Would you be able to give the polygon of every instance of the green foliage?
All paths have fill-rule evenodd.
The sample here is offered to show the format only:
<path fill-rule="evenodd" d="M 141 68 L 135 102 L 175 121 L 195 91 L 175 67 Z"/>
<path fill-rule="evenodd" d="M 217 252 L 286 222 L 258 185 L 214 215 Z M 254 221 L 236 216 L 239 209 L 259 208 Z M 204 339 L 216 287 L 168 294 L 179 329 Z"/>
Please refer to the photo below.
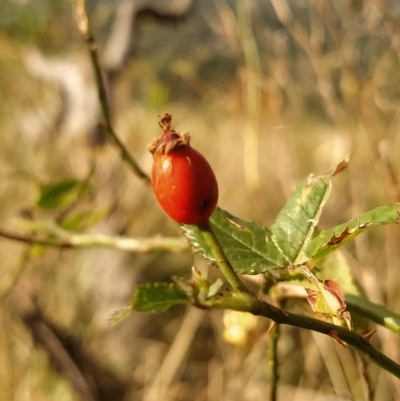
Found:
<path fill-rule="evenodd" d="M 210 220 L 213 229 L 216 235 L 235 271 L 240 274 L 257 274 L 265 272 L 278 267 L 288 266 L 287 262 L 272 240 L 272 232 L 267 228 L 252 222 L 242 220 L 217 207 Z M 186 225 L 182 228 L 197 253 L 209 260 L 215 260 L 213 256 L 198 227 Z"/>
<path fill-rule="evenodd" d="M 351 272 L 350 267 L 346 259 L 340 250 L 336 252 L 332 253 L 322 260 L 320 265 L 318 266 L 319 270 L 315 273 L 317 277 L 321 280 L 333 280 L 339 284 L 343 290 L 345 294 L 349 294 L 358 295 L 359 293 L 358 289 L 355 283 Z"/>
<path fill-rule="evenodd" d="M 66 11 L 68 7 L 65 2 L 50 1 L 44 0 L 38 0 L 25 2 L 1 1 L 2 13 L 0 20 L 0 27 L 7 35 L 24 43 L 37 43 L 39 41 L 41 45 L 52 46 L 55 50 L 55 41 L 58 45 L 67 43 L 65 38 L 68 34 L 68 15 Z"/>
<path fill-rule="evenodd" d="M 393 205 L 381 206 L 347 222 L 327 230 L 323 231 L 309 243 L 306 249 L 306 253 L 311 260 L 312 265 L 316 263 L 321 259 L 353 239 L 366 229 L 374 225 L 383 225 L 398 222 L 400 215 L 400 204 L 395 204 Z"/>
<path fill-rule="evenodd" d="M 153 283 L 152 284 L 148 284 L 136 286 L 133 298 L 131 304 L 131 311 L 152 312 L 159 312 L 164 311 L 176 305 L 189 303 L 189 297 L 177 283 Z"/>
<path fill-rule="evenodd" d="M 324 169 L 338 153 L 352 152 L 355 156 L 352 175 L 343 192 L 339 191 L 337 207 L 345 216 L 353 205 L 385 203 L 383 197 L 396 199 L 399 142 L 393 128 L 397 123 L 399 67 L 395 46 L 396 2 L 380 2 L 377 29 L 365 30 L 371 16 L 369 2 L 326 2 L 322 8 L 315 2 L 289 2 L 281 14 L 274 11 L 275 2 L 257 2 L 256 9 L 249 8 L 249 20 L 244 23 L 234 6 L 247 7 L 246 2 L 203 2 L 181 23 L 165 24 L 145 14 L 139 16 L 139 35 L 135 35 L 134 63 L 128 60 L 110 83 L 111 109 L 117 112 L 118 127 L 122 127 L 127 146 L 140 155 L 151 127 L 149 112 L 167 106 L 180 112 L 184 120 L 205 133 L 197 138 L 222 153 L 215 167 L 226 191 L 241 184 L 231 179 L 242 175 L 242 159 L 246 162 L 249 153 L 241 152 L 254 140 L 262 155 L 257 165 L 262 173 L 262 191 L 269 195 L 269 210 L 273 210 L 287 181 L 289 163 L 299 171 L 308 171 L 312 164 Z M 68 135 L 61 137 L 64 97 L 57 82 L 30 75 L 25 62 L 33 46 L 47 56 L 57 55 L 57 62 L 75 63 L 89 84 L 88 66 L 81 64 L 84 48 L 78 41 L 74 17 L 75 3 L 43 0 L 19 1 L 2 2 L 1 24 L 2 84 L 2 165 L 1 178 L 3 223 L 7 226 L 10 214 L 18 213 L 28 193 L 19 181 L 7 186 L 2 175 L 11 170 L 27 170 L 39 178 L 48 170 L 54 178 L 75 172 L 80 176 L 79 164 L 71 167 L 68 162 L 83 154 L 74 152 L 83 144 Z M 229 256 L 236 271 L 246 273 L 252 257 L 257 259 L 258 270 L 279 284 L 293 273 L 298 275 L 303 288 L 319 289 L 298 269 L 288 273 L 288 264 L 303 262 L 321 283 L 331 279 L 338 283 L 346 294 L 346 303 L 352 314 L 358 305 L 363 316 L 371 313 L 370 319 L 399 332 L 399 316 L 352 294 L 357 292 L 350 269 L 339 248 L 365 230 L 359 227 L 339 244 L 328 244 L 331 238 L 305 237 L 314 228 L 303 225 L 292 239 L 297 246 L 288 245 L 285 239 L 288 216 L 283 214 L 283 220 L 270 229 L 243 221 L 257 246 L 231 238 L 225 231 L 226 243 L 233 242 Z M 72 305 L 70 285 L 89 276 L 100 288 L 103 284 L 87 263 L 87 275 L 78 274 L 74 265 L 82 260 L 81 251 L 68 251 L 68 258 L 44 258 L 20 278 L 24 265 L 15 260 L 28 246 L 10 247 L 9 241 L 3 240 L 2 296 L 11 282 L 18 284 L 33 280 L 39 303 L 69 332 L 92 333 L 84 342 L 84 346 L 109 340 L 95 320 L 87 315 L 108 302 L 107 295 L 123 276 L 119 274 L 99 292 L 102 296 L 91 302 L 92 292 L 84 286 L 76 286 Z M 73 399 L 72 389 L 80 388 L 61 380 L 64 391 L 40 391 L 40 384 L 55 381 L 45 352 L 31 352 L 27 361 L 24 349 L 27 338 L 20 321 L 8 313 L 10 301 L 18 300 L 13 291 L 5 300 L 3 317 L 5 328 L 2 354 L 7 362 L 0 375 L 1 399 L 19 398 L 16 394 L 35 394 L 35 399 Z M 148 203 L 131 201 L 141 196 L 124 174 L 113 174 L 111 180 L 97 179 L 112 168 L 103 155 L 96 158 L 98 164 L 93 195 L 104 204 L 114 204 L 113 221 L 124 234 L 154 235 L 158 215 Z M 398 260 L 396 240 L 387 236 L 385 246 L 372 240 L 367 250 L 377 269 L 359 270 L 359 274 L 376 274 L 381 281 L 382 297 L 394 306 L 398 303 L 395 262 L 383 267 L 381 261 Z M 222 372 L 236 360 L 236 351 L 220 360 L 220 346 L 201 344 L 201 351 L 215 351 L 210 372 L 202 357 L 199 370 L 189 364 L 196 352 L 182 353 L 179 370 L 198 372 L 181 387 L 179 374 L 167 390 L 193 391 L 204 373 Z M 187 295 L 189 290 L 213 307 L 239 308 L 242 294 L 227 292 L 221 280 L 211 284 L 203 277 L 192 283 L 182 279 L 174 283 Z M 112 23 L 117 22 L 116 2 L 88 2 L 98 49 L 106 49 Z M 120 348 L 124 367 L 128 353 L 140 364 L 150 353 L 161 357 L 169 353 L 160 352 L 159 330 L 154 330 L 140 354 L 130 352 L 129 347 L 137 347 L 137 341 L 119 341 L 122 347 L 111 347 L 113 364 L 118 368 Z M 386 398 L 389 380 L 380 374 L 379 386 L 370 395 L 356 377 L 351 363 L 342 366 L 350 397 L 372 399 Z M 67 203 L 66 209 L 57 214 L 57 224 L 68 230 L 86 230 L 92 220 L 77 203 Z M 28 229 L 32 240 L 64 238 L 52 230 Z M 278 369 L 283 381 L 298 375 L 300 365 L 293 361 Z M 233 382 L 250 377 L 252 363 L 241 366 L 229 380 Z M 265 222 L 258 200 L 251 199 L 253 216 L 260 223 Z M 239 192 L 230 198 L 238 210 L 245 208 L 248 200 Z M 148 385 L 147 375 L 135 375 L 134 389 Z M 322 394 L 327 387 L 340 392 L 341 383 L 327 381 L 317 392 Z M 336 54 L 351 54 L 351 70 Z M 264 249 L 263 234 L 277 249 Z M 174 332 L 180 319 L 168 323 L 168 333 Z M 235 399 L 226 390 L 224 385 L 220 398 Z M 244 122 L 254 129 L 254 137 L 242 128 Z M 211 252 L 199 244 L 198 254 L 205 256 Z M 258 377 L 246 387 L 264 386 Z M 324 355 L 328 370 L 332 361 L 326 348 Z M 41 252 L 48 247 L 35 245 L 30 253 Z M 32 110 L 43 124 L 33 125 Z M 119 319 L 132 311 L 130 306 L 119 313 Z M 156 319 L 150 316 L 146 326 L 151 328 Z M 278 380 L 269 375 L 269 388 Z M 142 264 L 132 257 L 132 268 Z M 163 271 L 171 266 L 163 259 Z M 96 387 L 95 376 L 88 381 Z M 379 142 L 379 158 L 374 152 Z M 242 139 L 245 147 L 236 146 Z M 351 189 L 351 198 L 344 193 Z M 117 290 L 124 294 L 124 285 Z M 196 298 L 189 296 L 189 304 Z"/>
<path fill-rule="evenodd" d="M 321 316 L 325 320 L 337 324 L 341 324 L 341 319 L 346 308 L 346 304 L 344 300 L 344 294 L 342 289 L 338 283 L 332 280 L 321 281 L 317 280 L 314 282 L 309 284 L 306 288 L 307 300 L 314 314 Z M 351 329 L 351 320 L 349 326 Z"/>
<path fill-rule="evenodd" d="M 294 263 L 302 258 L 303 250 L 312 234 L 317 222 L 322 209 L 323 204 L 329 193 L 330 187 L 330 183 L 327 179 L 321 178 L 314 178 L 311 176 L 301 182 L 288 200 L 286 204 L 277 217 L 275 222 L 272 226 L 273 240 L 290 263 Z"/>
<path fill-rule="evenodd" d="M 185 304 L 191 304 L 203 308 L 229 309 L 241 311 L 248 311 L 255 300 L 248 294 L 223 290 L 223 283 L 219 278 L 213 283 L 209 283 L 198 271 L 192 281 L 187 282 L 180 278 L 174 278 L 174 283 L 168 283 L 160 282 L 136 286 L 130 307 L 127 307 L 115 312 L 111 318 L 112 323 L 116 323 L 128 315 L 131 311 L 150 312 L 159 312 L 167 310 L 173 306 Z"/>
<path fill-rule="evenodd" d="M 366 298 L 350 294 L 346 296 L 346 300 L 350 311 L 360 314 L 362 316 L 367 317 L 373 321 L 389 329 L 398 334 L 400 334 L 400 316 L 386 308 L 384 305 L 376 304 L 369 301 Z"/>
<path fill-rule="evenodd" d="M 358 293 L 347 262 L 339 252 L 333 253 L 341 246 L 353 239 L 365 229 L 374 225 L 393 223 L 399 219 L 400 204 L 380 207 L 348 222 L 328 230 L 323 231 L 313 238 L 313 234 L 324 204 L 329 194 L 331 186 L 330 176 L 318 177 L 309 176 L 300 183 L 276 218 L 271 230 L 253 222 L 240 219 L 219 208 L 215 211 L 210 220 L 211 228 L 236 274 L 264 274 L 268 278 L 272 273 L 274 283 L 285 282 L 285 293 L 299 294 L 307 299 L 313 313 L 324 320 L 337 324 L 346 324 L 350 329 L 352 325 L 351 318 L 346 309 L 344 292 L 357 295 Z M 248 307 L 246 295 L 238 303 L 235 297 L 239 292 L 225 292 L 220 282 L 211 284 L 194 268 L 192 281 L 188 282 L 177 277 L 174 284 L 158 284 L 136 287 L 131 309 L 139 311 L 155 311 L 164 310 L 175 304 L 188 303 L 203 307 L 228 308 L 244 310 Z M 182 229 L 196 252 L 206 259 L 219 263 L 205 238 L 201 227 L 184 225 Z M 343 169 L 348 163 L 339 164 L 334 174 Z"/>
<path fill-rule="evenodd" d="M 36 204 L 40 209 L 47 210 L 51 210 L 65 207 L 69 205 L 77 199 L 82 188 L 82 184 L 78 181 L 73 179 L 68 179 L 41 187 L 38 199 Z"/>
<path fill-rule="evenodd" d="M 92 227 L 99 223 L 107 214 L 107 210 L 98 210 L 88 210 L 78 211 L 72 212 L 67 214 L 64 219 L 60 222 L 60 226 L 64 229 L 70 231 L 79 231 L 83 229 L 87 229 Z"/>

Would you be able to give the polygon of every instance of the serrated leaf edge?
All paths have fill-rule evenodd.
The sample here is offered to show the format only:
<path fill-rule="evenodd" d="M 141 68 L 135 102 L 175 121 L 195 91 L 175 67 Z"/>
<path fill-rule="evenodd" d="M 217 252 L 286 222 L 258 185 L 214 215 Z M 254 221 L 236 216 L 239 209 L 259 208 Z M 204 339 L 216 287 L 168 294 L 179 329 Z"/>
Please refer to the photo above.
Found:
<path fill-rule="evenodd" d="M 316 226 L 317 226 L 323 207 L 327 200 L 330 193 L 332 184 L 330 178 L 326 176 L 321 176 L 315 177 L 311 173 L 306 179 L 305 185 L 302 190 L 308 186 L 313 185 L 316 181 L 320 180 L 324 181 L 327 185 L 316 215 L 308 220 L 312 223 L 309 230 L 302 243 L 292 263 L 289 259 L 289 256 L 287 256 L 279 245 L 276 236 L 272 230 L 271 240 L 274 244 L 283 257 L 287 261 L 289 265 L 302 264 L 306 263 L 310 258 L 306 255 L 305 250 L 311 239 Z M 277 216 L 278 217 L 281 212 L 286 206 L 285 204 Z M 304 206 L 301 204 L 300 206 L 305 210 Z"/>
<path fill-rule="evenodd" d="M 231 234 L 231 232 L 225 230 L 215 224 L 215 223 L 211 222 L 212 226 L 215 227 L 226 235 L 228 235 L 236 241 L 250 250 L 261 258 L 266 260 L 268 262 L 272 263 L 276 268 L 283 267 L 279 265 L 273 260 L 267 259 L 264 254 L 262 254 L 253 248 L 250 248 L 247 243 L 242 241 L 241 239 L 236 236 Z M 268 234 L 263 237 L 267 244 L 267 240 L 272 240 L 273 233 L 269 228 L 250 220 L 246 223 L 254 224 L 261 228 L 265 232 Z M 239 225 L 240 224 L 231 219 L 236 217 L 229 214 L 231 213 L 224 211 L 222 208 L 221 210 L 224 214 L 228 214 L 230 216 L 223 216 L 222 218 L 226 219 L 229 224 L 233 225 L 232 222 Z M 284 257 L 284 256 L 279 248 L 276 244 L 272 241 L 278 252 Z"/>

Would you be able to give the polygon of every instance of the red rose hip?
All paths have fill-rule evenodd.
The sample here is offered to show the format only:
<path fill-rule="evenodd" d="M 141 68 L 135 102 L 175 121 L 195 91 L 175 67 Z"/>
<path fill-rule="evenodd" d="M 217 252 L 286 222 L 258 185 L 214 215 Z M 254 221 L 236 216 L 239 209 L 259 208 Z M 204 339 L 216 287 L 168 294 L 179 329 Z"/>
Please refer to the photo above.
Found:
<path fill-rule="evenodd" d="M 180 134 L 171 129 L 171 117 L 168 113 L 161 118 L 159 123 L 164 132 L 150 144 L 149 149 L 153 156 L 153 164 L 151 177 L 153 190 L 160 205 L 167 214 L 176 221 L 183 224 L 201 225 L 206 223 L 216 207 L 218 199 L 218 184 L 212 168 L 202 154 L 191 147 L 189 134 Z"/>

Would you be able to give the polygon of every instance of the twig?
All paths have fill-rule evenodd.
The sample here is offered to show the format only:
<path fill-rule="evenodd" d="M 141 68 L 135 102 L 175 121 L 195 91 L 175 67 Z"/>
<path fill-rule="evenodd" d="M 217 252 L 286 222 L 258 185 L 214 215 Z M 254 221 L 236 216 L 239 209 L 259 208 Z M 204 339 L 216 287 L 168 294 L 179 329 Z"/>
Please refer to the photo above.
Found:
<path fill-rule="evenodd" d="M 76 9 L 76 21 L 83 40 L 86 45 L 90 55 L 96 81 L 96 85 L 103 118 L 106 130 L 109 136 L 113 141 L 119 150 L 121 155 L 122 160 L 126 161 L 137 176 L 142 179 L 147 183 L 150 183 L 150 178 L 140 167 L 126 148 L 113 129 L 111 121 L 111 116 L 103 73 L 99 58 L 97 45 L 91 30 L 86 7 L 86 0 L 77 0 Z"/>
<path fill-rule="evenodd" d="M 251 313 L 255 315 L 267 317 L 278 324 L 284 324 L 317 332 L 328 335 L 343 345 L 347 344 L 349 346 L 365 358 L 400 379 L 400 365 L 376 349 L 369 343 L 367 339 L 358 334 L 343 327 L 319 320 L 303 315 L 296 314 L 276 307 L 251 295 L 243 293 L 232 293 L 230 297 L 223 297 L 219 299 L 215 299 L 207 306 L 212 308 L 231 309 Z"/>
<path fill-rule="evenodd" d="M 278 379 L 279 381 L 278 366 L 278 342 L 280 334 L 280 327 L 278 324 L 272 323 L 269 334 L 268 349 L 268 360 L 269 380 L 270 384 L 269 395 L 269 401 L 277 401 Z"/>
<path fill-rule="evenodd" d="M 66 249 L 77 248 L 91 248 L 98 247 L 111 248 L 134 253 L 138 253 L 161 252 L 165 251 L 172 252 L 181 252 L 189 249 L 188 245 L 182 238 L 168 237 L 163 237 L 133 238 L 118 236 L 108 236 L 100 234 L 81 234 L 69 233 L 66 231 L 61 231 L 65 234 L 60 238 L 52 238 L 40 239 L 30 236 L 23 235 L 0 229 L 0 237 L 29 244 Z"/>
<path fill-rule="evenodd" d="M 345 294 L 346 308 L 349 312 L 353 312 L 371 320 L 378 324 L 383 326 L 400 335 L 400 315 L 388 309 L 383 305 L 374 303 L 362 296 L 350 294 Z M 299 292 L 294 292 L 290 293 L 286 291 L 286 295 L 280 295 L 281 299 L 288 298 L 305 298 L 306 294 L 301 286 Z M 283 291 L 282 285 L 278 287 Z"/>
<path fill-rule="evenodd" d="M 368 370 L 369 365 L 367 360 L 364 358 L 360 358 L 361 368 L 361 373 L 363 378 L 366 385 L 366 395 L 367 401 L 373 401 L 375 397 L 375 391 L 372 382 L 370 374 Z"/>
<path fill-rule="evenodd" d="M 369 343 L 367 339 L 358 334 L 343 327 L 306 316 L 292 313 L 272 305 L 256 297 L 240 280 L 233 269 L 225 255 L 209 223 L 199 227 L 221 271 L 233 289 L 237 291 L 232 293 L 230 297 L 224 297 L 212 299 L 210 303 L 205 303 L 205 307 L 229 309 L 252 313 L 252 314 L 266 317 L 272 320 L 277 324 L 285 324 L 317 332 L 328 335 L 340 343 L 349 346 L 365 358 L 397 377 L 400 378 L 400 365 L 376 349 Z"/>
<path fill-rule="evenodd" d="M 395 362 L 376 349 L 361 336 L 343 327 L 338 326 L 309 317 L 288 312 L 275 307 L 261 300 L 257 300 L 254 308 L 251 312 L 255 314 L 267 317 L 279 324 L 286 324 L 322 333 L 330 336 L 340 342 L 344 342 L 364 357 L 400 379 L 400 365 Z"/>

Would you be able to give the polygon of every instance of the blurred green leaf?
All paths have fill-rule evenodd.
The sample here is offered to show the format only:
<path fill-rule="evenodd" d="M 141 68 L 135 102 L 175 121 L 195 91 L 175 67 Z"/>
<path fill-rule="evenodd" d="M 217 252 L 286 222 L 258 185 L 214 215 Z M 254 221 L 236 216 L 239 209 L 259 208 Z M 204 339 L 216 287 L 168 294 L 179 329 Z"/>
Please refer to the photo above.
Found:
<path fill-rule="evenodd" d="M 60 226 L 64 229 L 70 231 L 78 231 L 90 228 L 94 226 L 98 223 L 108 214 L 108 210 L 93 210 L 91 211 L 87 210 L 74 212 L 70 213 L 61 221 Z"/>
<path fill-rule="evenodd" d="M 322 264 L 318 266 L 319 268 L 315 274 L 319 279 L 324 280 L 330 279 L 340 284 L 341 287 L 346 294 L 351 294 L 358 295 L 359 292 L 355 283 L 351 272 L 350 267 L 345 257 L 342 252 L 339 250 L 331 254 L 326 258 L 323 259 Z"/>
<path fill-rule="evenodd" d="M 383 305 L 373 303 L 361 296 L 357 296 L 352 294 L 346 294 L 346 301 L 348 305 L 348 309 L 353 313 L 353 312 L 357 313 L 361 316 L 366 317 L 379 324 L 389 329 L 398 334 L 400 334 L 400 315 L 389 310 Z"/>
<path fill-rule="evenodd" d="M 273 233 L 272 238 L 274 242 L 291 264 L 304 258 L 304 248 L 311 236 L 315 227 L 324 203 L 330 191 L 330 181 L 323 178 L 314 178 L 311 176 L 302 181 L 291 195 L 283 209 L 280 212 L 271 228 Z"/>
<path fill-rule="evenodd" d="M 65 207 L 75 201 L 81 189 L 82 184 L 78 181 L 73 179 L 68 179 L 56 183 L 52 183 L 41 188 L 39 197 L 37 201 L 37 205 L 40 209 L 49 210 Z"/>
<path fill-rule="evenodd" d="M 60 225 L 63 229 L 71 231 L 78 231 L 84 227 L 82 226 L 85 226 L 87 212 L 86 212 L 78 211 L 80 212 L 71 213 L 66 216 L 65 217 L 60 223 Z"/>
<path fill-rule="evenodd" d="M 311 265 L 313 265 L 321 259 L 337 249 L 341 246 L 352 240 L 366 229 L 374 225 L 383 225 L 398 222 L 400 215 L 400 204 L 395 204 L 393 205 L 381 206 L 347 222 L 327 230 L 323 231 L 309 243 L 306 249 L 306 254 L 311 258 Z"/>
<path fill-rule="evenodd" d="M 160 82 L 154 82 L 154 80 L 151 80 L 148 86 L 147 95 L 147 103 L 148 107 L 157 110 L 164 108 L 167 103 L 169 98 L 169 94 L 168 87 L 164 84 Z"/>
<path fill-rule="evenodd" d="M 30 252 L 30 256 L 33 258 L 38 258 L 42 257 L 46 249 L 47 248 L 42 245 L 38 244 L 35 244 L 31 246 Z"/>
<path fill-rule="evenodd" d="M 304 291 L 297 291 L 297 287 L 309 287 L 311 277 L 311 282 L 319 280 L 319 281 L 332 280 L 338 283 L 346 294 L 351 294 L 358 295 L 359 291 L 352 275 L 351 270 L 346 258 L 340 250 L 338 250 L 322 260 L 314 270 L 308 273 L 309 277 L 308 279 L 301 271 L 301 267 L 297 267 L 296 269 L 291 269 L 287 271 L 282 270 L 275 277 L 275 283 L 279 283 L 277 288 L 272 286 L 271 288 L 283 294 L 287 293 L 289 297 L 304 296 Z M 293 288 L 289 287 L 293 285 Z"/>
<path fill-rule="evenodd" d="M 224 250 L 235 271 L 240 274 L 258 274 L 279 267 L 287 266 L 287 263 L 271 239 L 271 232 L 267 228 L 251 222 L 245 221 L 233 216 L 224 210 L 217 208 L 210 220 L 213 229 Z M 183 229 L 187 237 L 197 253 L 203 257 L 210 260 L 215 260 L 199 229 L 195 226 L 185 225 Z"/>
<path fill-rule="evenodd" d="M 152 312 L 159 312 L 164 311 L 175 305 L 191 303 L 191 301 L 187 294 L 180 288 L 178 284 L 172 283 L 150 283 L 152 284 L 139 285 L 135 287 L 135 289 L 131 304 L 131 311 Z"/>

